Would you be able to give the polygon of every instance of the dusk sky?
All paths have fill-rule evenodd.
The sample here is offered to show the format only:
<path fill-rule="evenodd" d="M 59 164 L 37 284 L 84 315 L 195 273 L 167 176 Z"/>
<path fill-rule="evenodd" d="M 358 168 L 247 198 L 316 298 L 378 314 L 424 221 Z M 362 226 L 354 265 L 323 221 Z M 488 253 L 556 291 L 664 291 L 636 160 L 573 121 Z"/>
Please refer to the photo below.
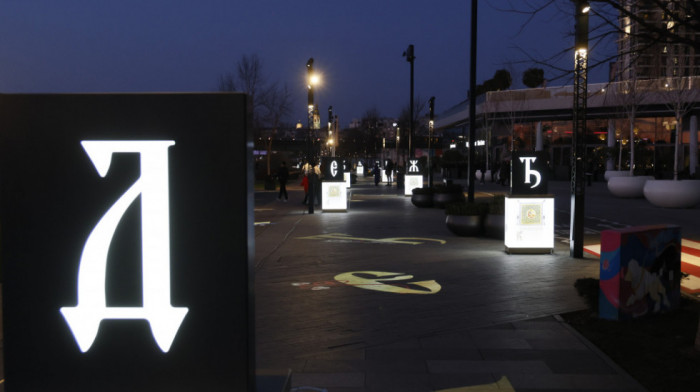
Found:
<path fill-rule="evenodd" d="M 267 81 L 286 84 L 292 94 L 293 109 L 288 122 L 306 121 L 306 60 L 313 56 L 315 69 L 322 74 L 323 84 L 316 91 L 316 99 L 324 122 L 328 106 L 332 105 L 343 127 L 373 107 L 383 116 L 396 118 L 409 99 L 409 64 L 401 54 L 411 43 L 415 46 L 415 96 L 423 101 L 435 95 L 437 114 L 466 99 L 468 89 L 470 12 L 471 0 L 441 0 L 433 2 L 413 0 L 356 0 L 352 1 L 284 0 L 235 1 L 231 0 L 0 0 L 0 93 L 127 92 L 175 92 L 216 91 L 220 74 L 234 70 L 241 56 L 255 54 L 262 60 Z M 527 15 L 503 12 L 495 8 L 509 8 L 507 0 L 480 0 L 479 15 L 477 80 L 480 84 L 500 68 L 512 69 L 514 82 L 512 88 L 522 88 L 521 71 L 536 64 L 521 64 L 526 51 L 535 57 L 544 58 L 571 46 L 573 21 L 560 12 L 572 12 L 571 1 L 563 0 L 559 9 L 537 17 L 520 32 Z M 607 66 L 592 72 L 590 83 L 607 81 Z M 572 67 L 573 55 L 563 57 L 561 66 Z M 563 78 L 549 85 L 569 84 L 571 79 Z M 555 77 L 554 71 L 545 69 L 545 78 Z"/>

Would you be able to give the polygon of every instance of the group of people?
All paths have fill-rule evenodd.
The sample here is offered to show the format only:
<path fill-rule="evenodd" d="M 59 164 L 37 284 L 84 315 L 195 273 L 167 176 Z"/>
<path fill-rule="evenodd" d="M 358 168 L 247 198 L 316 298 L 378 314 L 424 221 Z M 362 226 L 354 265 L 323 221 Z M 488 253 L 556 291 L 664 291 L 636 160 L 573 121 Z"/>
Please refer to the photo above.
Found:
<path fill-rule="evenodd" d="M 387 186 L 391 186 L 393 181 L 394 165 L 390 160 L 385 164 L 384 173 L 387 180 Z M 378 186 L 379 182 L 381 182 L 381 169 L 376 162 L 371 174 L 374 176 L 374 180 L 375 186 Z"/>
<path fill-rule="evenodd" d="M 304 188 L 305 196 L 302 204 L 308 204 L 309 200 L 309 194 L 310 184 L 313 184 L 314 196 L 314 204 L 319 205 L 321 200 L 320 169 L 318 165 L 312 167 L 308 163 L 303 166 L 303 176 L 300 185 Z M 282 161 L 278 169 L 276 175 L 279 185 L 278 201 L 288 202 L 288 193 L 286 188 L 289 178 L 289 171 L 284 160 Z"/>

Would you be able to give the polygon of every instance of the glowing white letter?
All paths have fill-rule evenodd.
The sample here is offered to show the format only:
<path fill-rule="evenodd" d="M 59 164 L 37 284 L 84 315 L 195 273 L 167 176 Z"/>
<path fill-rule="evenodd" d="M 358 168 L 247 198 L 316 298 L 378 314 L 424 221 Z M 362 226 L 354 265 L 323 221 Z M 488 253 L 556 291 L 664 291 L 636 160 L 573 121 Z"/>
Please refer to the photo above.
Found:
<path fill-rule="evenodd" d="M 178 330 L 189 308 L 174 308 L 170 302 L 170 259 L 169 214 L 168 149 L 175 141 L 82 141 L 82 145 L 101 177 L 106 177 L 114 153 L 139 153 L 141 177 L 111 206 L 91 232 L 85 244 L 80 262 L 78 278 L 78 304 L 74 307 L 64 307 L 60 310 L 73 333 L 81 351 L 87 352 L 96 338 L 101 321 L 105 319 L 144 319 L 149 321 L 155 341 L 163 352 L 168 352 Z M 115 231 L 124 213 L 140 194 L 141 198 L 143 298 L 143 307 L 106 307 L 105 286 L 108 251 Z"/>
<path fill-rule="evenodd" d="M 536 179 L 536 183 L 530 187 L 535 188 L 540 184 L 541 178 L 539 171 L 533 170 L 530 169 L 530 164 L 536 160 L 536 157 L 520 157 L 521 162 L 525 163 L 525 179 L 524 183 L 529 185 L 530 181 L 530 176 L 534 175 Z"/>
<path fill-rule="evenodd" d="M 419 172 L 418 165 L 417 167 L 418 161 L 419 160 L 409 160 L 410 165 L 408 171 L 410 173 L 417 172 L 415 173 Z"/>

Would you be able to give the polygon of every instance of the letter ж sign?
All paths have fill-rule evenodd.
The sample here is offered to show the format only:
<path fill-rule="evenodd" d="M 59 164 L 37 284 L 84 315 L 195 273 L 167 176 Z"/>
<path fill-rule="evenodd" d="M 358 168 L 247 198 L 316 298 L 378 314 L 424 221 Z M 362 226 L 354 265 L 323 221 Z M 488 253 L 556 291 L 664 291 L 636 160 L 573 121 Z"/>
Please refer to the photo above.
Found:
<path fill-rule="evenodd" d="M 540 195 L 547 194 L 547 186 L 549 170 L 547 153 L 541 151 L 531 152 L 525 152 L 519 151 L 512 154 L 511 169 L 512 169 L 511 178 L 511 194 L 516 195 L 538 194 Z"/>
<path fill-rule="evenodd" d="M 343 159 L 338 157 L 322 157 L 322 166 L 324 178 L 322 179 L 326 182 L 344 182 L 344 170 Z"/>
<path fill-rule="evenodd" d="M 246 115 L 246 95 L 219 93 L 215 94 L 150 94 L 0 95 L 0 201 L 5 383 L 7 391 L 253 391 L 252 266 L 254 245 L 253 227 L 252 142 Z"/>

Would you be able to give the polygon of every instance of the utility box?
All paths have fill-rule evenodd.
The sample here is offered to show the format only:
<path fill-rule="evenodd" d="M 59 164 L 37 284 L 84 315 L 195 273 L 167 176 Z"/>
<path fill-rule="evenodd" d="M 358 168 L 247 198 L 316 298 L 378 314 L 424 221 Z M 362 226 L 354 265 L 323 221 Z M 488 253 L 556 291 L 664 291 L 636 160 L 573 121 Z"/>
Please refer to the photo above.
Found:
<path fill-rule="evenodd" d="M 636 318 L 650 314 L 665 312 L 678 308 L 680 301 L 681 257 L 681 227 L 670 225 L 655 225 L 616 230 L 606 230 L 601 233 L 599 310 L 599 317 L 611 320 L 620 320 Z"/>

